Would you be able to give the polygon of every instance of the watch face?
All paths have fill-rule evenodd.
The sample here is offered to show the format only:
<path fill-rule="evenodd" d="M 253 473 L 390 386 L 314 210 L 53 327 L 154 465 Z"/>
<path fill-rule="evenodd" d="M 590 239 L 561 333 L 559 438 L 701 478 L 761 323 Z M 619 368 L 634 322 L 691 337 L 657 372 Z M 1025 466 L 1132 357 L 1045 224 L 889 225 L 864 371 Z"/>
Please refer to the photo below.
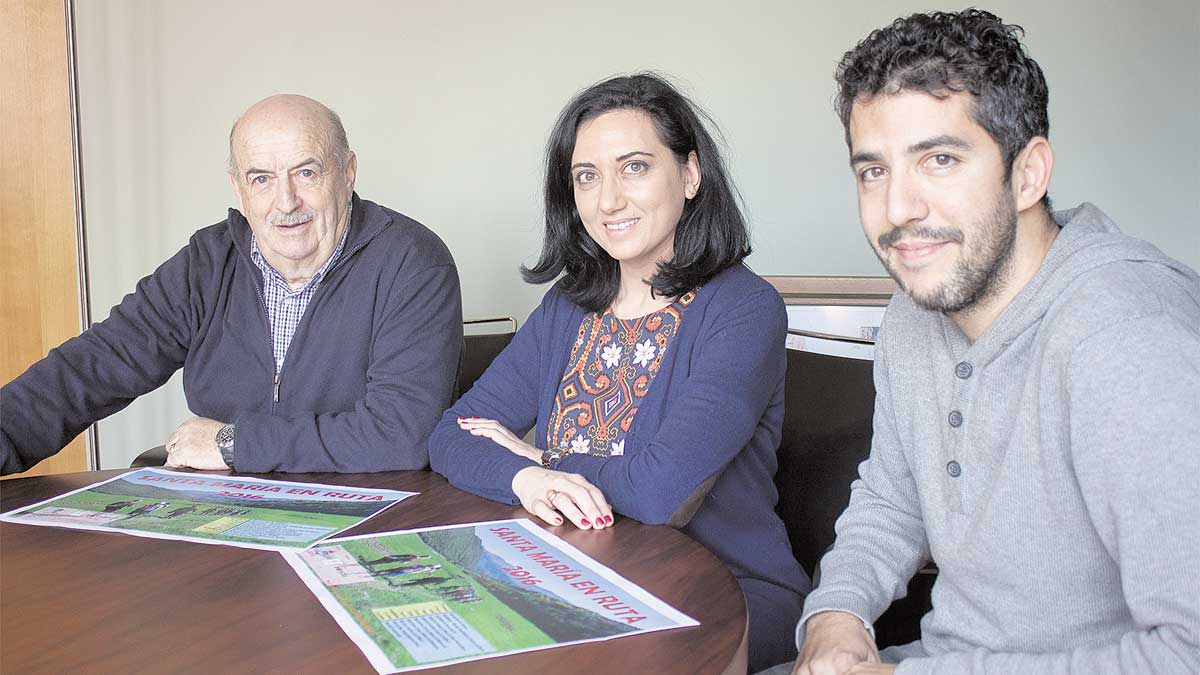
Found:
<path fill-rule="evenodd" d="M 221 428 L 217 433 L 215 438 L 216 444 L 219 448 L 229 448 L 233 446 L 234 440 L 234 426 L 232 423 Z"/>
<path fill-rule="evenodd" d="M 547 448 L 549 449 L 543 450 L 541 458 L 543 467 L 548 468 L 552 468 L 555 463 L 564 457 L 566 453 L 563 448 Z"/>

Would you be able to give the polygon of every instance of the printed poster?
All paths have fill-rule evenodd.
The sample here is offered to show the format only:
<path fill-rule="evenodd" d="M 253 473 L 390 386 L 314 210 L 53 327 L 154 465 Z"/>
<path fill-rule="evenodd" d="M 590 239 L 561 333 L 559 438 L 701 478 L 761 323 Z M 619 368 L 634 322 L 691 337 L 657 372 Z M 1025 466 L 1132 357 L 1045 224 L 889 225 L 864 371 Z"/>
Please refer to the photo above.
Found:
<path fill-rule="evenodd" d="M 394 673 L 699 624 L 528 520 L 516 519 L 359 536 L 328 541 L 303 551 L 282 554 L 379 673 Z"/>
<path fill-rule="evenodd" d="M 301 483 L 244 477 L 176 472 L 157 469 L 141 469 L 0 515 L 0 520 L 26 524 L 118 532 L 139 536 L 272 550 L 300 550 L 356 525 L 416 493 L 399 491 Z"/>

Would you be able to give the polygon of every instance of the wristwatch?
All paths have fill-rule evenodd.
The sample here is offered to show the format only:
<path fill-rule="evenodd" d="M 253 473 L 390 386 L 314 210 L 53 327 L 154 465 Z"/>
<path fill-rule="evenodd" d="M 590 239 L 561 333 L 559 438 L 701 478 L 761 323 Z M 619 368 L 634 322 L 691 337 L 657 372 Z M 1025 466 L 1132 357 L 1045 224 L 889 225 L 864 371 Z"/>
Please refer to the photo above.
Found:
<path fill-rule="evenodd" d="M 545 468 L 550 469 L 569 452 L 569 448 L 557 447 L 544 449 L 541 454 L 541 465 Z"/>
<path fill-rule="evenodd" d="M 216 446 L 219 450 L 224 461 L 230 469 L 234 469 L 234 453 L 235 425 L 231 423 L 222 427 L 217 433 L 215 437 Z"/>

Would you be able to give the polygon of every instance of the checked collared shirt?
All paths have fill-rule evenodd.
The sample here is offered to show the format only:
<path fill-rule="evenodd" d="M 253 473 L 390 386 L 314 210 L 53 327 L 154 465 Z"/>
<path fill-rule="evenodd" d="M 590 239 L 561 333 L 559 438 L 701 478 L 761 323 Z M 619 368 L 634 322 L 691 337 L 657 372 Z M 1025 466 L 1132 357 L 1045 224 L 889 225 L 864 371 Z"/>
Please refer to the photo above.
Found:
<path fill-rule="evenodd" d="M 336 249 L 317 272 L 300 289 L 292 290 L 282 276 L 268 264 L 261 254 L 255 237 L 251 237 L 251 258 L 263 274 L 263 299 L 271 334 L 276 371 L 280 373 L 291 341 L 308 304 L 325 274 L 342 251 L 348 235 L 350 220 L 348 216 L 346 228 Z"/>

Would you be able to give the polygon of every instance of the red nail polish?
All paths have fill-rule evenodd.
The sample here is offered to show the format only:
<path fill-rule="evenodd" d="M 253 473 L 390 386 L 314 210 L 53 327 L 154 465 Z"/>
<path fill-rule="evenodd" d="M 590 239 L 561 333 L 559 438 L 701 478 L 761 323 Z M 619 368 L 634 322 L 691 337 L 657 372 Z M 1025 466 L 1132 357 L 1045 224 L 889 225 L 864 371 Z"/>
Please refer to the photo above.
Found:
<path fill-rule="evenodd" d="M 555 524 L 557 525 L 561 525 L 563 521 L 562 520 L 560 517 L 555 519 Z"/>
<path fill-rule="evenodd" d="M 607 515 L 603 517 L 606 524 L 611 523 L 613 522 L 613 518 L 611 515 Z"/>
<path fill-rule="evenodd" d="M 580 521 L 583 526 L 590 526 L 590 522 L 588 519 L 584 518 Z"/>

